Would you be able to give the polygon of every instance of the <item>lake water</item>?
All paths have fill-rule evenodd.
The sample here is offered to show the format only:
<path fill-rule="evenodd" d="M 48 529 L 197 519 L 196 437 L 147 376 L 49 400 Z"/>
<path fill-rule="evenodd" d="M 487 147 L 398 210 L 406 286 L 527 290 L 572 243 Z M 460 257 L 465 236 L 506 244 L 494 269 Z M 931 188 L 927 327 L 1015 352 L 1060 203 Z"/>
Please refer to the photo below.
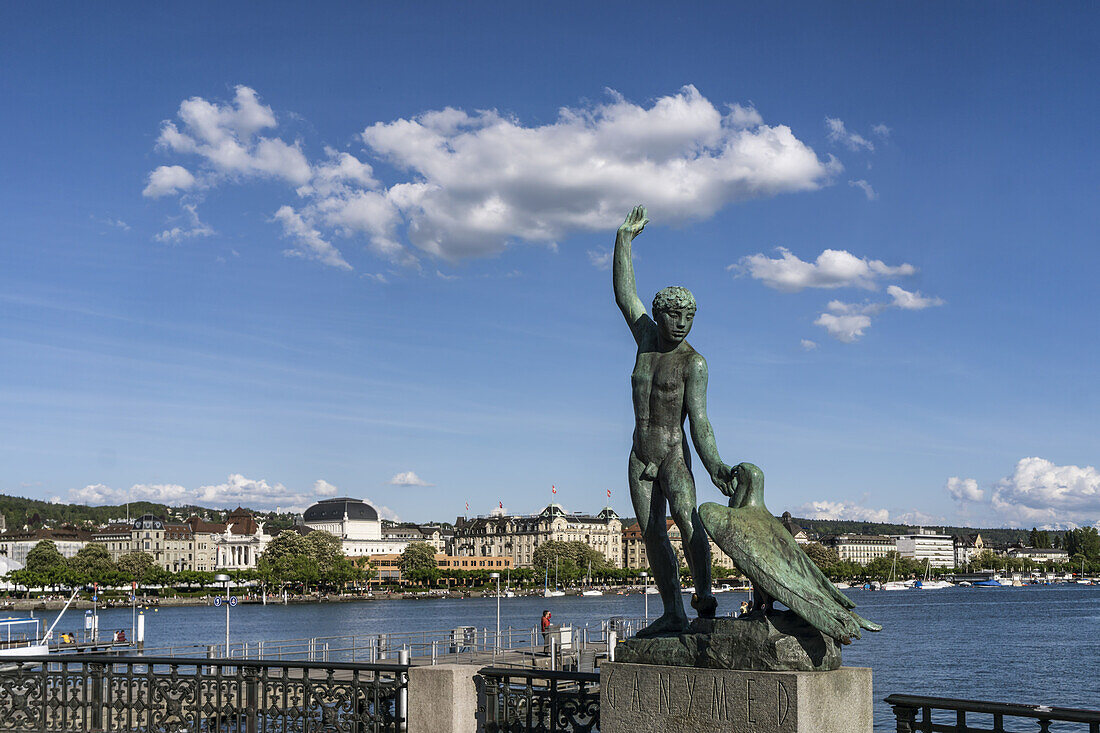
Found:
<path fill-rule="evenodd" d="M 876 730 L 894 730 L 893 716 L 881 699 L 892 692 L 1094 709 L 1100 708 L 1100 586 L 1062 585 L 991 589 L 959 588 L 930 591 L 869 592 L 860 590 L 848 591 L 863 615 L 884 625 L 882 633 L 868 634 L 844 650 L 844 664 L 873 668 Z M 231 610 L 232 642 L 347 635 L 442 630 L 462 625 L 495 628 L 495 598 L 379 601 L 296 605 L 241 605 Z M 613 616 L 640 617 L 644 614 L 643 595 L 500 599 L 502 627 L 529 628 L 537 624 L 543 608 L 551 609 L 554 622 L 599 628 L 599 622 Z M 211 607 L 164 608 L 146 613 L 146 646 L 214 644 L 224 641 L 224 609 Z M 101 613 L 101 629 L 130 628 L 130 610 L 112 609 Z M 720 613 L 731 613 L 746 595 L 735 593 L 720 594 Z M 650 614 L 656 614 L 660 600 L 650 595 Z M 77 613 L 72 619 L 72 629 L 80 623 Z"/>

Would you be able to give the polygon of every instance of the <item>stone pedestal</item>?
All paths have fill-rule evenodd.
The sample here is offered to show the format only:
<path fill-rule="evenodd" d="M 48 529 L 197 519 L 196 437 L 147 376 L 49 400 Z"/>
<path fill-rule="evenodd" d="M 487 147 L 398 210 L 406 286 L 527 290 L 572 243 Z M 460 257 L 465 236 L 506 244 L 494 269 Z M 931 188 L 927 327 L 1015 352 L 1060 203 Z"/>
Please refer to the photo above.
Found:
<path fill-rule="evenodd" d="M 691 668 L 687 667 L 603 662 L 600 673 L 601 733 L 688 733 L 718 731 L 725 733 L 872 733 L 872 674 L 870 668 L 843 667 L 837 670 L 820 672 L 766 672 Z"/>
<path fill-rule="evenodd" d="M 408 689 L 408 733 L 477 733 L 477 690 L 475 680 L 480 667 L 475 665 L 442 664 L 431 666 L 418 666 L 409 668 Z"/>

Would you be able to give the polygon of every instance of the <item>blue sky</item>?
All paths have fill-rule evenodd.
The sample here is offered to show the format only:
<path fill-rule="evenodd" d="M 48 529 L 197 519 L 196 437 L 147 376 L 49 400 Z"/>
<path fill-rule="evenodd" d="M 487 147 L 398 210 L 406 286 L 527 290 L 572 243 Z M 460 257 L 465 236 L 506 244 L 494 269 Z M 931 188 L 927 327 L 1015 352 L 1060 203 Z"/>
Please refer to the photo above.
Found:
<path fill-rule="evenodd" d="M 752 461 L 765 470 L 769 508 L 817 516 L 1021 526 L 1091 524 L 1100 520 L 1097 250 L 1097 13 L 1089 3 L 699 5 L 691 10 L 664 4 L 479 4 L 231 7 L 191 4 L 9 7 L 0 34 L 0 162 L 0 492 L 99 503 L 138 498 L 290 508 L 336 492 L 366 498 L 405 520 L 451 519 L 462 512 L 533 512 L 555 497 L 570 510 L 597 511 L 605 502 L 632 515 L 624 476 L 632 423 L 628 381 L 634 345 L 613 303 L 605 260 L 617 226 L 634 202 L 649 204 L 651 222 L 634 247 L 642 301 L 668 283 L 691 287 L 700 305 L 690 342 L 710 361 L 710 415 L 725 462 Z M 700 502 L 719 495 L 700 475 Z"/>

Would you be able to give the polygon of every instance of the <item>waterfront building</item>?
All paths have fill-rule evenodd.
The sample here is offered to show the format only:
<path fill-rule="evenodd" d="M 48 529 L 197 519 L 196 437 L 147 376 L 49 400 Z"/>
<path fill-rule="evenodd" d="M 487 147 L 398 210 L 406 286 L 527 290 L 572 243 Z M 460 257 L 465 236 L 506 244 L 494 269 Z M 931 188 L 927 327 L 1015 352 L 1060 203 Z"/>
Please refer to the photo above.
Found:
<path fill-rule="evenodd" d="M 623 547 L 622 554 L 624 562 L 623 567 L 629 569 L 644 569 L 649 568 L 648 558 L 639 523 L 635 523 L 623 531 Z M 680 530 L 672 519 L 666 519 L 666 527 L 673 549 L 677 556 L 678 564 L 682 567 L 686 565 Z M 713 566 L 737 570 L 733 560 L 728 556 L 708 536 Z"/>
<path fill-rule="evenodd" d="M 877 558 L 884 557 L 889 553 L 896 550 L 896 541 L 891 537 L 883 535 L 841 534 L 822 538 L 821 543 L 836 550 L 840 560 L 852 562 L 865 565 Z"/>
<path fill-rule="evenodd" d="M 900 557 L 912 559 L 922 564 L 926 563 L 933 567 L 955 567 L 954 541 L 951 535 L 939 534 L 921 527 L 917 531 L 904 535 L 895 536 L 896 548 Z"/>
<path fill-rule="evenodd" d="M 807 544 L 815 540 L 815 536 L 795 522 L 790 512 L 784 512 L 780 519 L 781 524 L 785 527 L 799 545 Z"/>
<path fill-rule="evenodd" d="M 376 508 L 361 500 L 349 497 L 339 497 L 321 501 L 308 508 L 303 515 L 303 523 L 306 531 L 319 530 L 328 532 L 341 540 L 343 555 L 351 557 L 364 557 L 381 554 L 399 554 L 413 541 L 422 542 L 427 541 L 438 549 L 443 549 L 432 543 L 432 532 L 424 533 L 414 526 L 399 525 L 389 526 L 384 530 Z"/>
<path fill-rule="evenodd" d="M 1049 548 L 1017 547 L 1010 547 L 1005 555 L 1010 558 L 1027 560 L 1038 563 L 1045 563 L 1049 562 L 1062 564 L 1069 561 L 1069 553 L 1063 549 Z"/>
<path fill-rule="evenodd" d="M 954 536 L 953 541 L 955 560 L 955 567 L 964 567 L 975 557 L 983 552 L 987 547 L 979 532 L 977 534 L 962 536 Z"/>
<path fill-rule="evenodd" d="M 487 572 L 506 572 L 515 566 L 511 557 L 461 557 L 438 553 L 435 556 L 436 565 L 445 578 L 455 570 L 483 570 Z M 374 566 L 376 572 L 371 582 L 395 583 L 404 581 L 400 566 L 401 554 L 387 553 L 374 555 L 356 560 L 360 566 L 368 562 Z"/>
<path fill-rule="evenodd" d="M 224 525 L 216 525 L 205 523 L 193 523 L 196 530 L 196 549 L 206 544 L 205 537 L 209 536 L 210 552 L 210 559 L 215 569 L 256 569 L 259 556 L 266 548 L 272 537 L 264 531 L 264 523 L 256 520 L 250 513 L 239 507 L 229 514 Z M 213 530 L 207 535 L 205 530 Z"/>
<path fill-rule="evenodd" d="M 75 556 L 77 552 L 92 540 L 91 534 L 83 530 L 67 528 L 43 528 L 0 533 L 0 554 L 20 564 L 24 564 L 29 553 L 38 542 L 45 540 L 53 541 L 61 555 L 67 558 Z"/>
<path fill-rule="evenodd" d="M 124 555 L 130 552 L 133 526 L 131 522 L 113 522 L 92 533 L 92 541 L 105 547 L 108 551 L 112 560 L 116 562 Z"/>
<path fill-rule="evenodd" d="M 455 521 L 454 540 L 454 553 L 461 557 L 510 557 L 517 567 L 532 567 L 534 550 L 547 541 L 583 542 L 602 554 L 608 563 L 614 567 L 622 567 L 622 523 L 618 516 L 610 507 L 606 507 L 596 515 L 566 512 L 560 504 L 552 503 L 536 515 L 495 515 L 470 519 L 461 516 Z"/>

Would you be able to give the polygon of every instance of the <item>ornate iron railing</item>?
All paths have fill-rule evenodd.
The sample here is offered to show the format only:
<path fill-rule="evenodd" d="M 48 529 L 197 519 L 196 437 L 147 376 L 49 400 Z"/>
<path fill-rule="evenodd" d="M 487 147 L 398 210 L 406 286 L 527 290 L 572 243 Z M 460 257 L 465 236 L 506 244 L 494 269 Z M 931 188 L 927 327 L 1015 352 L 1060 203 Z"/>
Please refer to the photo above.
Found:
<path fill-rule="evenodd" d="M 489 667 L 480 670 L 481 682 L 479 710 L 483 717 L 483 728 L 486 733 L 595 733 L 599 731 L 599 675 L 595 673 L 547 671 Z"/>
<path fill-rule="evenodd" d="M 1100 733 L 1100 710 L 1092 710 L 1039 706 L 906 695 L 891 695 L 884 699 L 894 710 L 898 733 L 1004 733 L 1023 730 L 1019 727 L 1005 728 L 1005 720 L 1024 726 L 1024 720 L 1031 720 L 1035 726 L 1029 729 L 1041 732 L 1050 731 L 1087 731 L 1091 733 Z"/>
<path fill-rule="evenodd" d="M 5 732 L 41 731 L 175 733 L 305 733 L 335 731 L 350 733 L 396 733 L 404 727 L 408 669 L 407 665 L 320 663 L 202 659 L 100 656 L 85 656 L 0 658 L 0 725 Z"/>

